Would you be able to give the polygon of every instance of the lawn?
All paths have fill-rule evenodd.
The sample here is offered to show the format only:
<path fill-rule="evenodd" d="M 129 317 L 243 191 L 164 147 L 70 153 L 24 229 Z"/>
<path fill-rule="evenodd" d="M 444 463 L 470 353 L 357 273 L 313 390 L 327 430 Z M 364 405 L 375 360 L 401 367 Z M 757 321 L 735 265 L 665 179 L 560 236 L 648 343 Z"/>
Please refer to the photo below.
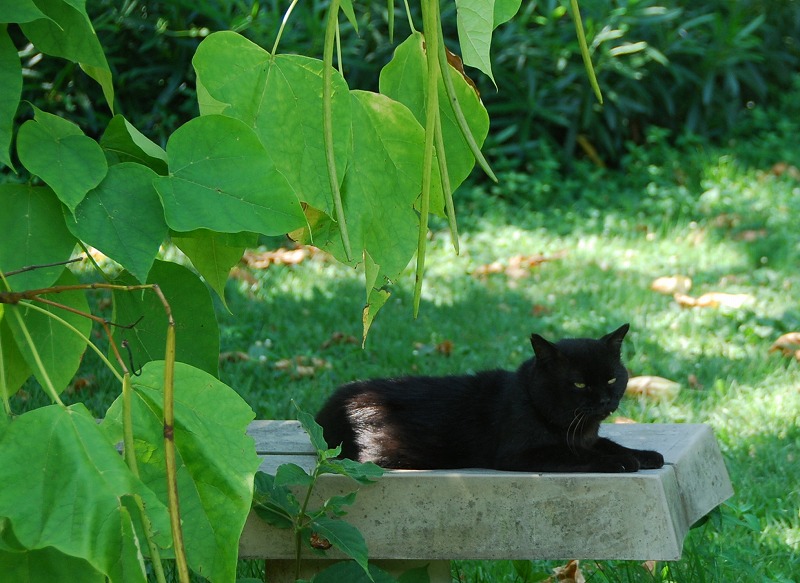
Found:
<path fill-rule="evenodd" d="M 528 337 L 533 331 L 552 339 L 570 336 L 597 336 L 631 322 L 623 353 L 632 375 L 657 375 L 681 384 L 676 398 L 626 397 L 616 415 L 641 422 L 708 423 L 714 428 L 737 494 L 687 539 L 683 561 L 646 567 L 636 563 L 582 562 L 583 573 L 589 581 L 796 581 L 800 574 L 800 362 L 769 349 L 780 335 L 800 329 L 800 240 L 795 219 L 800 212 L 800 147 L 796 143 L 800 120 L 787 120 L 786 112 L 755 112 L 745 135 L 721 149 L 688 139 L 673 148 L 657 132 L 627 160 L 625 172 L 581 165 L 562 175 L 546 158 L 527 175 L 504 173 L 499 187 L 476 182 L 456 193 L 462 249 L 456 257 L 444 222 L 433 224 L 419 319 L 411 319 L 413 271 L 408 269 L 373 325 L 364 350 L 361 346 L 361 312 L 364 302 L 363 275 L 317 252 L 296 263 L 257 268 L 242 263 L 227 285 L 229 312 L 220 306 L 223 381 L 235 388 L 262 418 L 293 418 L 292 400 L 314 412 L 336 385 L 358 378 L 416 373 L 445 374 L 499 367 L 513 368 L 532 354 Z M 454 564 L 455 580 L 479 583 L 535 581 L 555 565 L 523 562 L 479 563 Z M 687 307 L 650 287 L 657 277 L 678 275 L 691 278 L 694 299 L 711 292 L 727 294 L 719 306 Z M 75 388 L 67 398 L 106 407 L 114 396 L 101 389 L 105 377 L 89 353 L 81 375 L 96 375 L 87 388 Z M 31 387 L 14 399 L 17 410 L 38 405 L 42 397 Z M 272 247 L 253 250 L 257 258 L 288 241 L 274 241 Z"/>

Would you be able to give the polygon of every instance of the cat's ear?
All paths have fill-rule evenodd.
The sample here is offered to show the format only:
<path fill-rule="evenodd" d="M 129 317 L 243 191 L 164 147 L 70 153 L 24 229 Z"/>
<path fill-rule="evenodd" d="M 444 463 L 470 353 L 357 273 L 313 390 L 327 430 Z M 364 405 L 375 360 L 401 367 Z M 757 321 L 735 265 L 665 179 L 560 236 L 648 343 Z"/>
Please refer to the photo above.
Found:
<path fill-rule="evenodd" d="M 621 353 L 621 348 L 623 340 L 629 329 L 630 325 L 628 324 L 623 324 L 620 328 L 601 338 L 601 341 L 611 348 L 617 354 Z"/>
<path fill-rule="evenodd" d="M 545 362 L 554 360 L 560 356 L 561 354 L 557 347 L 552 343 L 548 341 L 538 334 L 532 334 L 530 339 L 532 347 L 538 361 L 541 362 Z"/>

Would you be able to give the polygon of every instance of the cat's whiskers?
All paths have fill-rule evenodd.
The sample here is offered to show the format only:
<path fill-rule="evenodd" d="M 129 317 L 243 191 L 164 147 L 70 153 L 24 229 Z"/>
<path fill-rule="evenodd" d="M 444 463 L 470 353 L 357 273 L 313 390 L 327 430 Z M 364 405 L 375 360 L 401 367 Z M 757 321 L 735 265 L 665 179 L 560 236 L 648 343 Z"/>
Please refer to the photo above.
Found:
<path fill-rule="evenodd" d="M 575 442 L 582 425 L 585 420 L 585 414 L 577 408 L 573 414 L 573 418 L 567 430 L 566 436 L 567 446 L 572 453 L 577 454 L 577 449 L 575 445 Z"/>

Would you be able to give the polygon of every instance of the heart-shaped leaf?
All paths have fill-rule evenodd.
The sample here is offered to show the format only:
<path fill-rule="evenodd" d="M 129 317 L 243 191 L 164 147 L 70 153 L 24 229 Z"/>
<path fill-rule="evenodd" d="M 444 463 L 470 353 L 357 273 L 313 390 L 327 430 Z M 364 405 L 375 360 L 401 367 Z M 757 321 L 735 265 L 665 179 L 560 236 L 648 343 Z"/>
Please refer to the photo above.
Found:
<path fill-rule="evenodd" d="M 268 235 L 280 235 L 302 226 L 305 222 L 300 204 L 286 180 L 271 161 L 259 139 L 250 127 L 236 119 L 218 115 L 196 117 L 173 133 L 167 144 L 170 176 L 157 178 L 155 184 L 163 202 L 167 223 L 174 231 L 191 231 L 202 228 L 224 233 L 253 232 Z"/>
<path fill-rule="evenodd" d="M 253 499 L 253 479 L 260 462 L 256 454 L 254 442 L 246 433 L 247 424 L 256 416 L 235 391 L 208 374 L 185 364 L 176 363 L 174 380 L 175 416 L 174 438 L 179 470 L 178 485 L 187 556 L 191 568 L 213 581 L 231 581 L 235 578 L 239 539 Z M 138 465 L 143 480 L 163 501 L 167 501 L 163 444 L 163 404 L 164 362 L 150 362 L 143 368 L 141 376 L 133 378 L 133 402 L 132 407 Z M 115 437 L 121 436 L 121 397 L 108 410 L 103 426 Z"/>
<path fill-rule="evenodd" d="M 11 167 L 10 150 L 14 118 L 18 107 L 22 89 L 22 69 L 20 60 L 15 46 L 11 40 L 7 30 L 0 28 L 0 86 L 3 90 L 0 94 L 0 163 Z M 0 13 L 4 13 L 7 8 L 1 8 Z"/>
<path fill-rule="evenodd" d="M 12 332 L 18 348 L 29 368 L 44 387 L 51 383 L 56 391 L 60 392 L 67 387 L 78 369 L 91 331 L 91 320 L 70 311 L 49 305 L 37 304 L 41 309 L 60 318 L 77 330 L 80 335 L 54 319 L 21 303 L 14 306 L 6 306 L 4 319 L 8 324 Z M 61 304 L 67 308 L 88 314 L 89 308 L 85 293 L 81 291 L 71 291 L 57 294 L 44 294 L 42 298 Z M 62 275 L 54 285 L 78 285 L 77 277 L 66 269 L 62 268 Z M 34 354 L 22 329 L 23 324 L 32 339 L 38 358 Z M 22 325 L 12 310 L 17 311 L 22 318 Z M 49 384 L 45 377 L 49 378 Z"/>
<path fill-rule="evenodd" d="M 176 357 L 179 362 L 190 364 L 215 376 L 218 375 L 219 331 L 209 291 L 199 278 L 187 268 L 171 262 L 156 261 L 149 273 L 148 282 L 158 284 L 170 305 L 176 328 Z M 167 320 L 163 305 L 153 291 L 114 291 L 114 321 L 123 326 L 136 324 L 132 329 L 115 328 L 113 332 L 117 341 L 128 340 L 136 369 L 149 361 L 164 359 L 167 333 Z M 123 273 L 115 283 L 134 286 L 137 282 L 128 273 Z"/>
<path fill-rule="evenodd" d="M 109 123 L 100 141 L 100 145 L 103 150 L 110 165 L 125 162 L 135 162 L 146 166 L 162 176 L 167 173 L 167 156 L 164 150 L 141 133 L 121 115 L 115 115 Z"/>
<path fill-rule="evenodd" d="M 201 114 L 221 113 L 241 120 L 255 131 L 275 165 L 299 199 L 331 216 L 334 212 L 323 142 L 322 111 L 322 64 L 320 60 L 297 55 L 273 55 L 240 35 L 232 32 L 219 32 L 211 35 L 201 43 L 193 59 L 193 64 L 208 101 L 201 103 Z M 350 103 L 347 84 L 336 71 L 333 75 L 332 103 L 334 144 L 334 156 L 340 181 L 345 172 L 350 150 Z"/>
<path fill-rule="evenodd" d="M 111 167 L 102 182 L 85 197 L 75 210 L 74 217 L 66 216 L 67 225 L 75 236 L 96 248 L 120 264 L 133 274 L 139 282 L 144 282 L 168 231 L 161 202 L 152 184 L 157 175 L 149 168 L 138 163 L 126 162 Z"/>
<path fill-rule="evenodd" d="M 108 167 L 103 151 L 95 141 L 84 135 L 77 126 L 58 117 L 35 108 L 35 118 L 26 122 L 20 127 L 17 138 L 17 148 L 20 160 L 26 168 L 44 180 L 53 190 L 61 201 L 73 212 L 88 191 L 97 186 L 106 175 Z"/>
<path fill-rule="evenodd" d="M 82 559 L 113 582 L 145 582 L 146 578 L 140 549 L 144 543 L 137 538 L 134 521 L 124 501 L 134 495 L 142 497 L 160 544 L 169 544 L 169 523 L 166 509 L 146 486 L 131 473 L 109 439 L 82 403 L 67 408 L 55 405 L 36 409 L 20 416 L 9 425 L 0 442 L 0 507 L 8 520 L 15 539 L 26 549 L 37 550 L 52 548 L 63 554 Z M 59 572 L 55 567 L 49 574 L 53 575 Z"/>
<path fill-rule="evenodd" d="M 61 205 L 52 190 L 46 187 L 34 187 L 27 185 L 5 184 L 0 186 L 0 227 L 4 243 L 0 247 L 0 270 L 6 273 L 30 266 L 50 264 L 67 260 L 77 242 L 66 226 Z M 48 287 L 61 275 L 64 266 L 56 265 L 18 273 L 7 279 L 13 290 L 18 291 Z"/>

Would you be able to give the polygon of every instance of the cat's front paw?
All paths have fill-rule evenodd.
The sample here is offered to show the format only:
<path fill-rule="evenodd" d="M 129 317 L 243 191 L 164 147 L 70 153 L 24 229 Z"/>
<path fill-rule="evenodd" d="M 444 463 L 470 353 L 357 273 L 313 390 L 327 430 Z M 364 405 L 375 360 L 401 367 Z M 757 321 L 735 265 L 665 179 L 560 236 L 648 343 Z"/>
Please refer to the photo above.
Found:
<path fill-rule="evenodd" d="M 613 456 L 605 456 L 598 459 L 593 463 L 594 471 L 604 473 L 623 473 L 636 472 L 640 467 L 639 461 L 634 457 L 630 455 L 617 455 Z"/>
<path fill-rule="evenodd" d="M 640 465 L 641 469 L 657 469 L 663 467 L 664 463 L 664 459 L 662 454 L 656 451 L 650 450 L 637 450 L 635 455 Z"/>

